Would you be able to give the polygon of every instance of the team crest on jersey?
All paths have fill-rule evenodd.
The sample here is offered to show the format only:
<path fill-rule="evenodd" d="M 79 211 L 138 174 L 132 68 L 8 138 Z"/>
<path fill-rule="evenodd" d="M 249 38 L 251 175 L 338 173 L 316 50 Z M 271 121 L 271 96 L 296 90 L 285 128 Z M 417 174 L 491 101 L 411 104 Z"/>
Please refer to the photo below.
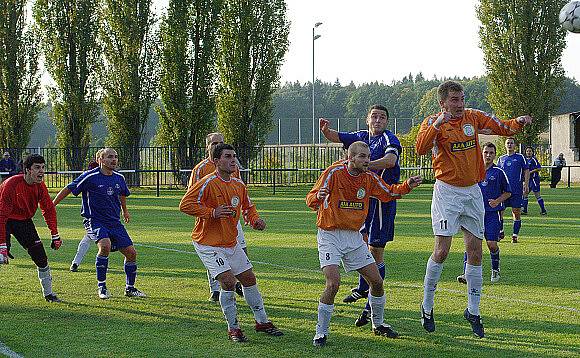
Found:
<path fill-rule="evenodd" d="M 488 182 L 486 181 L 482 181 L 481 184 L 484 188 L 485 187 L 488 185 Z"/>
<path fill-rule="evenodd" d="M 468 123 L 463 126 L 463 131 L 466 136 L 472 136 L 475 134 L 475 130 L 472 124 Z"/>
<path fill-rule="evenodd" d="M 512 164 L 511 161 L 506 161 L 506 165 L 509 166 L 513 165 Z"/>
<path fill-rule="evenodd" d="M 454 142 L 450 144 L 451 146 L 451 150 L 452 152 L 463 151 L 470 149 L 475 148 L 476 144 L 476 140 L 472 139 L 464 142 Z"/>
<path fill-rule="evenodd" d="M 117 183 L 116 185 L 115 183 L 115 188 L 118 189 L 120 189 L 120 185 Z"/>
<path fill-rule="evenodd" d="M 365 189 L 363 188 L 359 188 L 356 195 L 358 199 L 361 199 L 365 197 L 366 193 Z"/>
<path fill-rule="evenodd" d="M 490 181 L 492 181 L 496 179 L 495 176 L 491 175 L 489 178 Z"/>
<path fill-rule="evenodd" d="M 360 202 L 348 201 L 339 201 L 339 208 L 342 209 L 359 210 L 363 210 L 364 208 L 364 203 Z"/>
<path fill-rule="evenodd" d="M 112 187 L 108 187 L 107 189 L 107 193 L 110 197 L 111 196 L 114 194 L 114 191 Z"/>
<path fill-rule="evenodd" d="M 238 206 L 240 202 L 240 198 L 237 196 L 233 196 L 231 200 L 231 204 L 233 207 L 237 207 Z"/>

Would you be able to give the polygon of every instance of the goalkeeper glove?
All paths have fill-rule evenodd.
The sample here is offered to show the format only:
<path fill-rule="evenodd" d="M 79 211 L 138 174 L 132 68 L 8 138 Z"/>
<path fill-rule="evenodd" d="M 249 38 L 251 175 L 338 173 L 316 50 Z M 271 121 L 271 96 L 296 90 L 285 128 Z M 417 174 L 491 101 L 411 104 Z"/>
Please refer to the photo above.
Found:
<path fill-rule="evenodd" d="M 58 250 L 62 244 L 62 241 L 58 233 L 57 235 L 52 235 L 51 245 L 51 249 Z"/>

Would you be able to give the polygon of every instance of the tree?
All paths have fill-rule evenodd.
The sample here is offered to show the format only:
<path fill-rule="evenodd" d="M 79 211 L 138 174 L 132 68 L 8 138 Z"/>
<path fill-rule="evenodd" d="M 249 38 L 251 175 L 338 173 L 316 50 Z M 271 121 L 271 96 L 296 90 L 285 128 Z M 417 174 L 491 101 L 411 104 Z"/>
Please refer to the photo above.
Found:
<path fill-rule="evenodd" d="M 91 126 L 98 118 L 97 90 L 97 68 L 100 61 L 101 50 L 97 40 L 99 24 L 97 3 L 92 0 L 37 0 L 34 9 L 34 17 L 39 28 L 42 39 L 42 48 L 45 60 L 45 66 L 56 85 L 48 89 L 52 106 L 52 119 L 57 129 L 57 141 L 60 148 L 67 148 L 64 152 L 67 165 L 72 170 L 82 170 L 91 138 Z"/>
<path fill-rule="evenodd" d="M 487 70 L 489 90 L 488 101 L 498 116 L 511 118 L 525 114 L 531 114 L 535 119 L 534 123 L 518 135 L 518 139 L 526 143 L 537 143 L 539 134 L 546 128 L 550 115 L 558 106 L 557 89 L 561 85 L 564 73 L 561 65 L 561 57 L 565 44 L 565 32 L 556 20 L 560 9 L 565 1 L 559 0 L 530 1 L 525 0 L 482 0 L 477 8 L 477 15 L 482 24 L 479 33 Z"/>
<path fill-rule="evenodd" d="M 156 106 L 160 122 L 158 140 L 161 144 L 174 147 L 175 158 L 172 162 L 176 168 L 192 168 L 198 156 L 197 149 L 205 146 L 205 136 L 214 127 L 215 107 L 213 88 L 216 81 L 215 62 L 218 22 L 221 0 L 170 0 L 167 14 L 161 25 L 160 91 L 162 106 Z"/>
<path fill-rule="evenodd" d="M 32 128 L 36 120 L 37 113 L 41 108 L 40 78 L 38 61 L 39 53 L 38 41 L 33 28 L 26 26 L 26 0 L 0 0 L 0 146 L 7 148 L 22 148 L 27 146 Z"/>
<path fill-rule="evenodd" d="M 104 90 L 103 107 L 107 120 L 108 135 L 107 144 L 118 149 L 121 164 L 127 168 L 140 169 L 140 155 L 139 150 L 144 129 L 148 118 L 149 110 L 156 97 L 156 92 L 158 81 L 158 34 L 154 27 L 156 20 L 151 11 L 151 0 L 103 0 L 102 11 L 103 18 L 101 36 L 104 48 L 104 60 L 101 78 L 101 85 Z M 138 186 L 138 175 L 128 181 Z"/>
<path fill-rule="evenodd" d="M 279 80 L 279 71 L 284 56 L 288 48 L 289 23 L 286 17 L 286 6 L 284 0 L 225 0 L 221 19 L 219 51 L 217 61 L 219 80 L 216 104 L 218 116 L 218 128 L 224 135 L 226 140 L 237 147 L 252 147 L 262 145 L 272 126 L 272 95 Z M 240 156 L 243 164 L 255 153 L 251 151 Z"/>

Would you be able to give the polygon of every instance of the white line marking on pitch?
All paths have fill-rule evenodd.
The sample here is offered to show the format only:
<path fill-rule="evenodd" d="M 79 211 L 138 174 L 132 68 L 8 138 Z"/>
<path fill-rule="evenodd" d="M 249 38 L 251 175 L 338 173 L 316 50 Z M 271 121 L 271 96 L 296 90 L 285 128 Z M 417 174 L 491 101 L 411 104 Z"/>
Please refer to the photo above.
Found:
<path fill-rule="evenodd" d="M 17 353 L 13 351 L 7 346 L 4 343 L 0 342 L 0 355 L 2 355 L 6 356 L 10 358 L 23 358 L 23 356 L 22 356 Z"/>
<path fill-rule="evenodd" d="M 580 310 L 572 307 L 562 306 L 515 298 L 511 298 L 486 294 L 482 294 L 482 296 L 502 301 L 506 301 L 510 303 L 514 302 L 557 309 L 569 311 L 576 313 L 580 313 Z M 309 269 L 291 266 L 275 264 L 266 262 L 252 260 L 250 262 L 264 265 L 298 271 L 314 273 L 321 273 L 320 270 Z M 196 251 L 189 251 L 142 244 L 134 244 L 134 245 L 166 251 L 197 255 Z M 388 281 L 388 286 L 394 286 L 417 289 L 423 289 L 422 285 L 411 284 L 399 282 Z M 438 288 L 437 290 L 463 295 L 466 291 L 452 289 Z"/>

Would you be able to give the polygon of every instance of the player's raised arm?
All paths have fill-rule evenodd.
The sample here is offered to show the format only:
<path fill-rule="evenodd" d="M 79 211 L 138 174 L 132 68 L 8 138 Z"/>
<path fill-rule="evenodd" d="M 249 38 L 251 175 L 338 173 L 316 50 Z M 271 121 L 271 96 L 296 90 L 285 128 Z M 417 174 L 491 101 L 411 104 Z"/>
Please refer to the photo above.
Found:
<path fill-rule="evenodd" d="M 58 204 L 71 193 L 71 190 L 67 188 L 69 187 L 64 187 L 55 197 L 53 200 L 53 204 L 56 206 Z"/>
<path fill-rule="evenodd" d="M 532 117 L 527 115 L 518 117 L 514 119 L 502 121 L 496 117 L 479 110 L 472 110 L 477 117 L 479 125 L 478 130 L 486 134 L 492 134 L 506 136 L 511 136 L 520 131 L 526 124 L 531 124 L 533 120 Z"/>
<path fill-rule="evenodd" d="M 374 197 L 378 199 L 383 202 L 386 202 L 399 199 L 404 195 L 410 192 L 414 188 L 422 183 L 422 176 L 416 176 L 408 178 L 404 183 L 400 184 L 394 184 L 390 185 L 385 183 L 384 180 L 377 175 L 373 173 L 371 173 L 374 182 L 371 191 L 370 196 Z"/>
<path fill-rule="evenodd" d="M 434 140 L 440 132 L 439 127 L 443 121 L 448 121 L 448 119 L 445 115 L 445 113 L 442 113 L 437 116 L 431 116 L 427 118 L 423 121 L 421 125 L 417 136 L 417 140 L 415 146 L 416 152 L 421 155 L 425 155 L 430 150 L 433 148 Z"/>
<path fill-rule="evenodd" d="M 319 124 L 320 130 L 326 139 L 330 141 L 330 142 L 339 143 L 341 142 L 339 136 L 338 131 L 335 130 L 330 128 L 330 121 L 324 118 L 320 118 L 319 120 Z"/>
<path fill-rule="evenodd" d="M 206 182 L 211 180 L 213 178 L 211 177 L 205 180 L 199 181 L 187 190 L 180 203 L 179 208 L 182 213 L 201 218 L 213 218 L 222 216 L 224 208 L 220 207 L 216 208 L 205 206 L 205 194 Z M 230 217 L 231 215 L 231 209 L 230 211 Z"/>

